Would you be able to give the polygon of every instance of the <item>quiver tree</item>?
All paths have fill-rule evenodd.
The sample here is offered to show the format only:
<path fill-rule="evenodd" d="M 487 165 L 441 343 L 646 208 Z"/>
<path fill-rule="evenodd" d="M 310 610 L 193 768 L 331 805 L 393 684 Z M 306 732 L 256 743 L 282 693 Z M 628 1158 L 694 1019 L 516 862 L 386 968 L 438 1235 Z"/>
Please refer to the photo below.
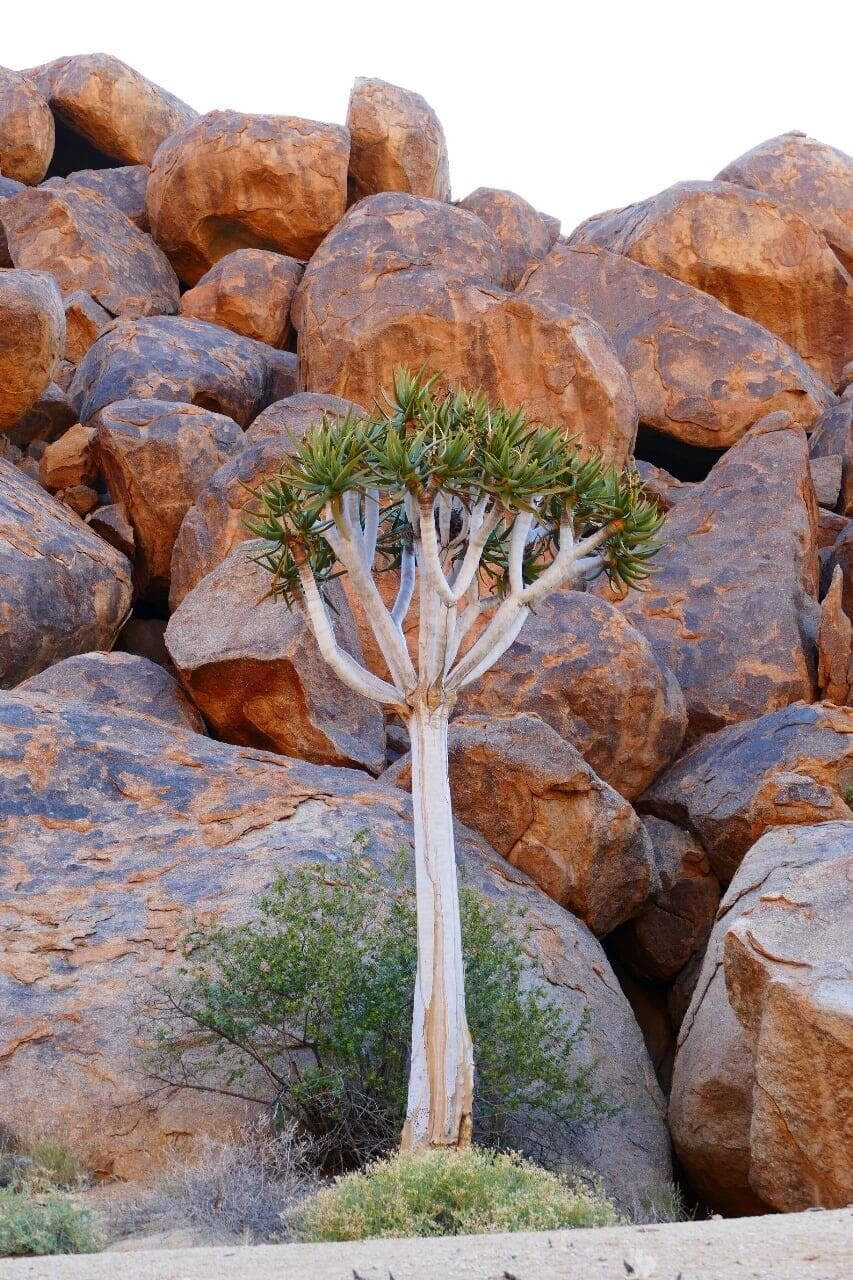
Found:
<path fill-rule="evenodd" d="M 491 666 L 515 640 L 529 615 L 553 590 L 604 574 L 622 594 L 647 577 L 661 520 L 656 507 L 643 499 L 637 473 L 608 467 L 598 455 L 585 454 L 560 430 L 529 423 L 523 414 L 465 391 L 442 392 L 437 381 L 399 371 L 383 409 L 371 418 L 322 419 L 283 460 L 278 476 L 255 491 L 261 514 L 247 523 L 264 543 L 252 553 L 272 574 L 272 592 L 292 607 L 301 605 L 327 663 L 345 684 L 397 714 L 408 726 L 411 743 L 418 947 L 408 1104 L 403 1147 L 466 1145 L 472 1136 L 473 1052 L 465 1011 L 463 961 L 448 768 L 447 724 L 458 693 Z M 368 670 L 338 646 L 324 593 L 328 582 L 347 573 L 388 668 L 386 679 Z M 416 589 L 418 593 L 417 652 L 412 656 L 403 628 Z M 375 581 L 383 571 L 396 571 L 400 584 L 389 608 Z"/>

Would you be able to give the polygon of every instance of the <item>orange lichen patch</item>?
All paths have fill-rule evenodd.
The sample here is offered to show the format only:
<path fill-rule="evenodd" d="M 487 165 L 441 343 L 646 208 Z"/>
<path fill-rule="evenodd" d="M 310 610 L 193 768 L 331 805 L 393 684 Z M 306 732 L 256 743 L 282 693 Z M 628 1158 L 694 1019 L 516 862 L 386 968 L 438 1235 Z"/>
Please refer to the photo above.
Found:
<path fill-rule="evenodd" d="M 21 1035 L 0 1041 L 0 1062 L 12 1057 L 21 1047 L 50 1039 L 53 1035 L 53 1031 L 50 1025 L 43 1020 L 38 1022 Z"/>

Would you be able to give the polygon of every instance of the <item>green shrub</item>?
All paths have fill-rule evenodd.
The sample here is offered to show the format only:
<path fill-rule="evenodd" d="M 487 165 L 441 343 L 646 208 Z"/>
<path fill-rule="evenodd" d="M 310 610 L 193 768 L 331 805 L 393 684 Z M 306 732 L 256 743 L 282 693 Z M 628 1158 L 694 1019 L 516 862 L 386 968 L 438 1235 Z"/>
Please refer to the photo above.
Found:
<path fill-rule="evenodd" d="M 93 1228 L 90 1214 L 67 1197 L 55 1194 L 36 1199 L 28 1191 L 8 1188 L 0 1190 L 0 1256 L 29 1256 L 68 1253 L 84 1253 L 98 1251 L 99 1244 Z"/>
<path fill-rule="evenodd" d="M 333 1186 L 314 1194 L 293 1216 L 300 1239 L 314 1242 L 355 1240 L 380 1237 L 431 1236 L 510 1231 L 541 1230 L 612 1225 L 619 1221 L 615 1208 L 597 1188 L 592 1190 L 513 1155 L 473 1148 L 465 1151 L 434 1151 L 402 1154 L 369 1166 L 365 1171 L 338 1178 Z"/>
<path fill-rule="evenodd" d="M 278 878 L 260 903 L 257 921 L 242 926 L 201 925 L 186 936 L 178 978 L 146 1004 L 140 1030 L 156 1045 L 148 1058 L 148 1070 L 162 1085 L 202 1088 L 269 1105 L 281 1121 L 290 1120 L 315 1139 L 321 1162 L 332 1171 L 351 1169 L 396 1147 L 405 1115 L 416 949 L 416 920 L 413 893 L 399 874 L 391 885 L 355 854 L 337 866 L 300 870 Z M 591 1067 L 573 1063 L 575 1049 L 587 1030 L 587 1014 L 573 1027 L 543 986 L 523 977 L 524 926 L 519 917 L 492 908 L 463 886 L 461 901 L 467 1001 L 476 1059 L 475 1132 L 479 1144 L 499 1147 L 517 1143 L 521 1116 L 531 1151 L 535 1133 L 594 1119 L 612 1110 L 594 1089 Z"/>

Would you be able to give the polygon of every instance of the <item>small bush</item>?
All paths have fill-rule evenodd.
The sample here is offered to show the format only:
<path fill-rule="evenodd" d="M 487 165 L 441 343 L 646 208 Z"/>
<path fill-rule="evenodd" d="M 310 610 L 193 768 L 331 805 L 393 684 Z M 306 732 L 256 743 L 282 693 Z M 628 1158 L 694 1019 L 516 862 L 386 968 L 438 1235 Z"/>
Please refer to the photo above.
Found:
<path fill-rule="evenodd" d="M 89 1212 L 75 1204 L 69 1197 L 53 1194 L 38 1199 L 25 1190 L 7 1188 L 0 1191 L 0 1256 L 29 1256 L 96 1252 L 99 1247 Z"/>
<path fill-rule="evenodd" d="M 156 1043 L 147 1068 L 162 1085 L 207 1089 L 271 1107 L 278 1121 L 290 1120 L 312 1139 L 325 1168 L 335 1172 L 354 1168 L 395 1148 L 405 1117 L 416 951 L 415 897 L 400 875 L 391 886 L 356 854 L 339 865 L 298 871 L 278 878 L 260 903 L 257 922 L 239 926 L 199 926 L 186 937 L 177 980 L 159 990 L 142 1015 L 141 1033 Z M 595 1089 L 591 1067 L 577 1065 L 574 1052 L 587 1030 L 586 1014 L 574 1027 L 541 983 L 530 983 L 524 971 L 524 926 L 518 917 L 489 906 L 463 886 L 461 903 L 468 1011 L 475 1051 L 475 1135 L 480 1145 L 500 1147 L 517 1144 L 520 1122 L 531 1149 L 539 1124 L 544 1134 L 560 1124 L 567 1129 L 613 1111 Z M 547 1160 L 547 1136 L 536 1148 Z"/>
<path fill-rule="evenodd" d="M 473 1148 L 465 1151 L 437 1151 L 399 1155 L 338 1179 L 332 1187 L 318 1192 L 297 1211 L 294 1219 L 300 1238 L 310 1242 L 345 1241 L 384 1237 L 435 1236 L 614 1225 L 619 1221 L 616 1211 L 603 1194 L 509 1154 Z"/>
<path fill-rule="evenodd" d="M 281 1215 L 289 1212 L 314 1189 L 317 1181 L 311 1170 L 309 1146 L 297 1138 L 291 1127 L 279 1133 L 270 1132 L 268 1126 L 257 1125 L 248 1127 L 231 1142 L 208 1139 L 202 1144 L 198 1161 L 177 1166 L 162 1180 L 160 1201 L 148 1209 L 164 1208 L 174 1218 L 180 1218 L 211 1233 L 221 1230 L 251 1241 L 276 1241 L 286 1236 Z"/>

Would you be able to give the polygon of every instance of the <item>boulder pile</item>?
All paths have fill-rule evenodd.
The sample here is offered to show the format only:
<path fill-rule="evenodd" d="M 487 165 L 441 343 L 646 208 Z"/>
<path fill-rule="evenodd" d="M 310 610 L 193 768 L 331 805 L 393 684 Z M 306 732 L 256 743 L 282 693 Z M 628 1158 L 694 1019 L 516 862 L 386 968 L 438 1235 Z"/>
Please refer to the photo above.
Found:
<path fill-rule="evenodd" d="M 276 473 L 282 455 L 319 416 L 367 413 L 399 364 L 427 368 L 556 425 L 618 465 L 636 465 L 644 489 L 668 514 L 649 590 L 617 599 L 603 584 L 554 594 L 497 664 L 459 698 L 449 744 L 461 863 L 482 894 L 527 913 L 530 955 L 569 1014 L 589 1022 L 581 1053 L 613 1113 L 577 1133 L 567 1159 L 600 1175 L 624 1204 L 667 1189 L 672 1146 L 687 1190 L 703 1205 L 726 1214 L 841 1206 L 853 1198 L 853 976 L 850 959 L 853 828 L 853 159 L 797 132 L 763 142 L 725 167 L 569 231 L 516 193 L 484 187 L 456 199 L 442 124 L 420 95 L 373 78 L 356 80 L 344 125 L 230 110 L 199 113 L 116 58 L 94 53 L 0 75 L 0 1124 L 68 1135 L 100 1176 L 139 1177 L 234 1119 L 225 1101 L 197 1093 L 148 1099 L 129 1022 L 140 991 L 173 963 L 192 918 L 244 919 L 277 871 L 337 857 L 366 830 L 365 854 L 385 869 L 410 842 L 409 761 L 398 724 L 342 686 L 326 667 L 300 614 L 269 599 L 244 520 L 253 488 Z M 332 587 L 338 643 L 382 674 L 377 647 L 345 579 Z"/>

